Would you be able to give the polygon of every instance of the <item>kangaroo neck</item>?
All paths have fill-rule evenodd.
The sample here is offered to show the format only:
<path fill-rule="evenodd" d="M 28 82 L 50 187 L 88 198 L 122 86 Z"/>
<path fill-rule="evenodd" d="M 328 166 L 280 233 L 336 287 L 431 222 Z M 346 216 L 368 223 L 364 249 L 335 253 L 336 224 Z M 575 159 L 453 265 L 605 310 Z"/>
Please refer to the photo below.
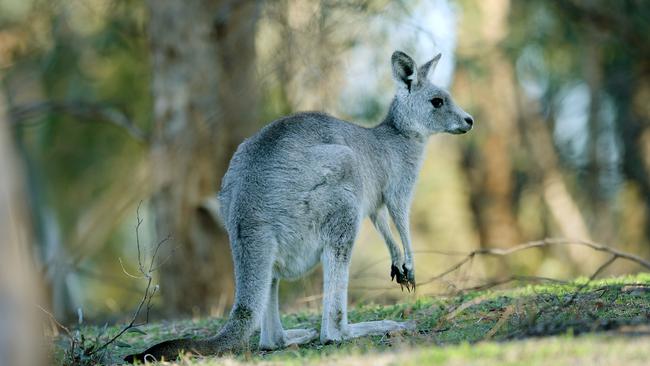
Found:
<path fill-rule="evenodd" d="M 386 166 L 387 170 L 399 170 L 403 174 L 407 176 L 413 176 L 418 174 L 421 165 L 428 136 L 423 136 L 412 131 L 406 131 L 397 127 L 401 124 L 395 123 L 396 116 L 391 105 L 391 109 L 383 122 L 372 129 L 377 137 L 377 141 L 383 146 L 378 147 L 384 151 L 387 158 L 382 161 Z"/>

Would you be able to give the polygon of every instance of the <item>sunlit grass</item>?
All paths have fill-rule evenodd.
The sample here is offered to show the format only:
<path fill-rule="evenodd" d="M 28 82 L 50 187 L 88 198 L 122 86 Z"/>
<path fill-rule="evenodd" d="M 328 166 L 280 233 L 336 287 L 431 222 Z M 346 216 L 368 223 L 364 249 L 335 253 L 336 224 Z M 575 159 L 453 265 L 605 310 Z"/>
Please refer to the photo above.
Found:
<path fill-rule="evenodd" d="M 272 352 L 256 350 L 257 335 L 253 337 L 249 351 L 220 358 L 186 359 L 180 363 L 194 365 L 210 365 L 252 362 L 292 364 L 318 363 L 369 364 L 477 364 L 494 365 L 511 364 L 542 365 L 551 359 L 558 364 L 591 364 L 596 361 L 607 363 L 622 360 L 629 364 L 643 364 L 650 361 L 648 326 L 650 322 L 650 273 L 588 282 L 584 277 L 568 284 L 528 285 L 506 290 L 476 291 L 445 298 L 424 297 L 412 302 L 389 306 L 363 305 L 351 309 L 349 316 L 351 322 L 387 319 L 416 321 L 417 329 L 412 332 L 360 338 L 339 344 L 325 345 L 316 342 L 300 347 L 292 347 Z M 215 334 L 224 319 L 201 319 L 184 321 L 153 323 L 141 328 L 147 334 L 127 333 L 123 339 L 122 347 L 114 346 L 111 351 L 117 363 L 123 355 L 141 350 L 147 346 L 166 339 L 189 336 L 200 337 Z M 320 327 L 320 313 L 295 313 L 282 317 L 285 328 Z M 83 330 L 91 335 L 98 330 L 89 326 Z M 117 332 L 120 326 L 114 326 L 107 333 Z"/>

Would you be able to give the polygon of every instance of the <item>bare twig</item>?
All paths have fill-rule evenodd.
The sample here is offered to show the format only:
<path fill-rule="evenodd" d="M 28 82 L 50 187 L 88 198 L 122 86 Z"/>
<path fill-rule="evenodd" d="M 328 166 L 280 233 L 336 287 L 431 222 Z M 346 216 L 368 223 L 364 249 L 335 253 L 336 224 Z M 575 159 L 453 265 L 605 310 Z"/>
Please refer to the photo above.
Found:
<path fill-rule="evenodd" d="M 122 112 L 113 107 L 98 103 L 75 101 L 42 101 L 12 108 L 10 112 L 11 120 L 15 123 L 22 123 L 27 120 L 43 114 L 56 113 L 65 113 L 78 118 L 84 122 L 93 121 L 103 121 L 114 125 L 122 129 L 138 142 L 148 142 L 149 137 L 133 123 L 134 122 Z"/>
<path fill-rule="evenodd" d="M 636 255 L 618 250 L 595 242 L 583 240 L 576 240 L 557 238 L 548 238 L 541 240 L 524 243 L 507 249 L 493 248 L 483 248 L 475 250 L 467 254 L 466 257 L 439 274 L 419 283 L 420 286 L 440 279 L 457 270 L 476 256 L 493 256 L 504 257 L 522 251 L 534 248 L 548 247 L 554 245 L 578 245 L 588 247 L 594 250 L 611 254 L 613 256 L 612 260 L 605 263 L 605 268 L 599 268 L 595 275 L 597 275 L 615 260 L 620 258 L 634 262 L 650 270 L 650 261 L 644 259 Z"/>
<path fill-rule="evenodd" d="M 121 258 L 118 257 L 118 260 L 120 264 L 122 270 L 125 275 L 134 279 L 141 279 L 145 277 L 134 275 L 128 272 L 124 266 L 124 265 Z"/>
<path fill-rule="evenodd" d="M 152 306 L 151 301 L 158 289 L 158 285 L 152 286 L 153 282 L 153 273 L 159 266 L 154 267 L 154 263 L 156 259 L 156 255 L 161 246 L 169 240 L 170 236 L 168 236 L 156 244 L 152 255 L 149 261 L 148 266 L 144 264 L 143 250 L 141 248 L 139 233 L 143 220 L 140 216 L 140 209 L 142 202 L 140 202 L 137 207 L 136 214 L 137 223 L 135 228 L 136 234 L 136 241 L 138 260 L 138 267 L 143 279 L 147 280 L 145 291 L 129 323 L 122 328 L 119 332 L 100 346 L 93 349 L 88 355 L 93 355 L 105 349 L 130 329 L 146 324 L 148 322 L 150 310 Z M 144 307 L 145 311 L 145 320 L 139 323 L 135 323 Z M 135 277 L 127 272 L 120 260 L 124 273 L 132 277 Z"/>
<path fill-rule="evenodd" d="M 139 326 L 145 323 L 135 324 L 136 320 L 140 313 L 145 303 L 149 303 L 152 297 L 155 293 L 158 286 L 154 287 L 154 290 L 150 290 L 152 282 L 152 277 L 150 276 L 148 280 L 144 295 L 140 302 L 129 323 L 121 329 L 122 330 L 99 347 L 87 354 L 90 355 L 94 354 L 104 349 L 109 345 L 113 343 L 126 332 L 130 329 Z M 151 308 L 147 304 L 147 312 Z M 148 312 L 146 315 L 146 319 L 148 319 L 149 315 Z"/>
<path fill-rule="evenodd" d="M 592 274 L 586 282 L 579 286 L 569 299 L 569 300 L 564 303 L 562 307 L 567 307 L 573 303 L 578 295 L 598 276 L 601 272 L 614 262 L 619 257 L 614 254 L 606 261 L 599 266 Z"/>
<path fill-rule="evenodd" d="M 124 273 L 131 278 L 142 279 L 146 279 L 146 286 L 143 295 L 128 324 L 122 327 L 120 331 L 113 336 L 102 342 L 103 336 L 103 331 L 96 337 L 94 341 L 88 344 L 86 335 L 79 329 L 74 332 L 60 323 L 56 319 L 51 313 L 39 306 L 37 307 L 50 316 L 50 317 L 57 327 L 65 331 L 66 335 L 70 342 L 65 354 L 70 364 L 77 365 L 96 364 L 103 361 L 109 346 L 115 342 L 128 331 L 132 329 L 148 323 L 149 319 L 149 314 L 152 307 L 152 300 L 159 288 L 158 285 L 153 284 L 153 274 L 160 265 L 154 266 L 159 248 L 170 240 L 169 236 L 159 241 L 154 247 L 148 263 L 146 264 L 145 253 L 141 247 L 140 237 L 139 233 L 143 220 L 140 216 L 140 209 L 142 202 L 139 203 L 137 211 L 136 238 L 138 268 L 140 276 L 134 275 L 127 271 L 121 259 L 119 259 L 120 265 Z M 140 322 L 136 322 L 144 310 L 144 320 Z"/>
<path fill-rule="evenodd" d="M 37 304 L 36 307 L 46 314 L 50 319 L 57 327 L 61 329 L 70 337 L 72 337 L 72 333 L 69 328 L 68 328 L 57 320 L 55 316 L 49 311 Z"/>
<path fill-rule="evenodd" d="M 616 255 L 612 255 L 607 261 L 602 264 L 598 268 L 590 277 L 588 282 L 594 280 L 601 272 L 615 261 L 615 260 L 620 257 Z"/>
<path fill-rule="evenodd" d="M 145 315 L 145 319 L 143 323 L 143 324 L 147 324 L 149 321 L 149 316 L 152 305 L 151 302 L 152 299 L 156 293 L 158 291 L 159 287 L 157 284 L 153 289 L 149 298 L 147 301 L 146 311 Z"/>
<path fill-rule="evenodd" d="M 142 261 L 142 254 L 139 235 L 140 227 L 143 221 L 143 220 L 140 216 L 140 210 L 142 202 L 143 201 L 140 201 L 137 207 L 136 212 L 136 219 L 137 221 L 135 230 L 136 234 L 136 238 L 137 254 L 138 264 L 140 272 L 146 277 L 146 273 L 143 266 Z"/>
<path fill-rule="evenodd" d="M 475 291 L 487 290 L 495 287 L 507 284 L 513 282 L 527 282 L 531 283 L 540 282 L 547 282 L 563 284 L 567 282 L 562 280 L 547 277 L 537 276 L 532 276 L 514 275 L 501 279 L 491 280 L 476 286 L 467 287 L 460 289 L 460 292 Z"/>
<path fill-rule="evenodd" d="M 612 256 L 605 262 L 591 275 L 587 284 L 599 275 L 617 259 L 622 259 L 634 262 L 650 270 L 650 261 L 647 260 L 637 255 L 621 251 L 602 244 L 585 240 L 575 240 L 560 238 L 547 238 L 542 240 L 528 242 L 508 248 L 503 249 L 499 248 L 482 248 L 463 254 L 464 257 L 440 273 L 417 284 L 420 286 L 442 280 L 449 275 L 463 268 L 467 263 L 471 263 L 475 257 L 482 256 L 486 256 L 505 257 L 523 251 L 536 248 L 540 248 L 558 245 L 577 245 L 587 247 L 604 253 L 608 253 Z M 549 282 L 565 282 L 555 279 L 542 277 L 514 275 L 503 279 L 491 280 L 475 286 L 456 289 L 450 293 L 438 294 L 439 295 L 449 295 L 472 290 L 484 290 L 515 281 L 538 282 L 542 281 Z M 391 287 L 354 286 L 350 288 L 359 290 L 382 291 L 393 289 Z M 460 255 L 460 252 L 431 251 L 424 251 L 444 255 Z M 374 262 L 366 266 L 357 273 L 362 273 L 371 267 L 385 260 Z"/>
<path fill-rule="evenodd" d="M 441 296 L 451 296 L 464 293 L 470 291 L 480 291 L 485 290 L 515 282 L 536 283 L 545 282 L 562 284 L 566 284 L 568 281 L 541 276 L 513 275 L 500 279 L 490 279 L 477 285 L 459 288 L 451 282 L 441 278 L 440 281 L 445 281 L 446 286 L 452 288 L 452 291 L 440 292 L 425 292 L 424 295 Z M 369 291 L 386 291 L 394 288 L 392 287 L 352 286 L 351 289 Z"/>
<path fill-rule="evenodd" d="M 488 340 L 492 338 L 496 333 L 498 331 L 502 328 L 515 311 L 516 305 L 512 304 L 507 306 L 497 322 L 486 334 L 483 339 Z"/>
<path fill-rule="evenodd" d="M 149 267 L 149 272 L 154 272 L 168 261 L 173 254 L 176 248 L 172 248 L 170 251 L 169 255 L 159 262 L 157 266 L 154 266 L 154 263 L 156 263 L 156 258 L 159 251 L 159 248 L 170 240 L 171 240 L 171 235 L 168 235 L 168 236 L 158 242 L 154 249 L 151 259 Z"/>

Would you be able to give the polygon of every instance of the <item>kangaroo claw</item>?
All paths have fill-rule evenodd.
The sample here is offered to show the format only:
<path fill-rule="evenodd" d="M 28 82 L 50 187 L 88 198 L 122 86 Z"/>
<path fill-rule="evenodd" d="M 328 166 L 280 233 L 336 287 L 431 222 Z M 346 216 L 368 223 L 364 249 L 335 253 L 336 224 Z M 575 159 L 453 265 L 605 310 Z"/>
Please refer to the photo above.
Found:
<path fill-rule="evenodd" d="M 400 286 L 402 290 L 406 287 L 407 291 L 411 293 L 411 290 L 415 291 L 415 280 L 412 272 L 407 269 L 405 265 L 402 265 L 402 268 L 400 269 L 393 264 L 391 267 L 391 281 L 395 280 Z"/>
<path fill-rule="evenodd" d="M 393 281 L 396 276 L 398 280 L 397 281 L 399 284 L 399 279 L 401 275 L 400 271 L 398 269 L 395 265 L 391 265 L 391 281 Z"/>

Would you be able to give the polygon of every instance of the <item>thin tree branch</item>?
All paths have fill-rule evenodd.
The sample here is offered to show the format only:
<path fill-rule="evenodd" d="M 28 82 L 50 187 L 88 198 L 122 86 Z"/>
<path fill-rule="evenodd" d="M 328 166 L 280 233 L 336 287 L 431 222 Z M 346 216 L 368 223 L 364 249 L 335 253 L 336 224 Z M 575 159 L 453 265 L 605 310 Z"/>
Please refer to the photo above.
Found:
<path fill-rule="evenodd" d="M 10 111 L 11 120 L 15 124 L 24 123 L 27 119 L 35 118 L 43 114 L 64 113 L 78 118 L 83 122 L 96 122 L 100 121 L 109 123 L 122 129 L 131 137 L 135 140 L 142 143 L 148 143 L 150 137 L 135 125 L 131 119 L 122 112 L 115 108 L 100 103 L 73 101 L 72 102 L 48 101 L 44 101 L 13 107 Z"/>
<path fill-rule="evenodd" d="M 69 328 L 68 328 L 57 320 L 53 314 L 49 311 L 40 306 L 41 305 L 36 304 L 36 307 L 49 316 L 49 318 L 53 321 L 55 325 L 61 329 L 66 332 L 66 334 L 70 337 L 72 337 L 72 333 Z"/>
<path fill-rule="evenodd" d="M 619 257 L 614 254 L 608 260 L 603 263 L 596 269 L 585 283 L 578 287 L 579 288 L 575 291 L 573 293 L 566 303 L 563 304 L 563 307 L 566 307 L 572 304 L 580 293 L 605 269 L 615 261 Z"/>
<path fill-rule="evenodd" d="M 421 285 L 433 282 L 457 270 L 476 256 L 496 256 L 501 257 L 510 255 L 522 251 L 534 248 L 548 247 L 554 245 L 578 245 L 588 247 L 594 250 L 611 254 L 616 257 L 614 259 L 622 258 L 639 264 L 645 268 L 650 269 L 650 261 L 634 254 L 624 252 L 595 242 L 584 240 L 577 240 L 558 238 L 548 238 L 541 240 L 524 243 L 507 249 L 493 248 L 483 248 L 475 250 L 467 254 L 465 258 L 458 262 L 439 274 L 419 283 Z"/>
<path fill-rule="evenodd" d="M 153 250 L 153 253 L 149 259 L 151 263 L 145 264 L 145 254 L 141 247 L 139 231 L 143 220 L 140 216 L 140 209 L 142 202 L 139 203 L 137 211 L 137 223 L 135 227 L 138 259 L 138 268 L 141 276 L 136 276 L 129 273 L 125 268 L 121 260 L 119 261 L 123 271 L 129 277 L 141 279 L 146 279 L 147 283 L 141 299 L 128 324 L 121 328 L 119 332 L 104 342 L 100 345 L 101 334 L 97 336 L 96 341 L 89 347 L 85 347 L 84 336 L 78 329 L 74 334 L 67 328 L 57 321 L 51 313 L 39 306 L 41 310 L 50 316 L 57 326 L 65 331 L 70 341 L 69 350 L 66 351 L 74 360 L 82 356 L 87 357 L 95 356 L 103 359 L 107 351 L 108 346 L 117 341 L 123 334 L 132 329 L 148 323 L 149 319 L 149 314 L 152 307 L 151 301 L 159 289 L 158 285 L 153 286 L 153 272 L 160 266 L 154 267 L 154 262 L 159 249 L 164 244 L 169 241 L 169 236 L 158 242 Z M 145 316 L 143 322 L 136 322 L 144 308 L 145 310 Z"/>
<path fill-rule="evenodd" d="M 625 259 L 636 263 L 650 270 L 650 261 L 647 260 L 637 255 L 621 251 L 602 244 L 586 240 L 576 240 L 561 238 L 547 238 L 542 240 L 528 242 L 505 249 L 497 248 L 482 248 L 466 253 L 464 258 L 455 263 L 440 273 L 426 280 L 418 283 L 420 286 L 441 280 L 450 274 L 457 271 L 478 256 L 488 256 L 505 257 L 521 251 L 558 245 L 576 245 L 588 247 L 594 250 L 610 254 L 612 256 L 605 262 L 594 272 L 590 275 L 587 285 L 615 261 L 618 259 Z M 516 281 L 531 281 L 564 282 L 556 279 L 542 277 L 514 275 L 504 279 L 496 280 L 492 280 L 485 283 L 470 287 L 460 289 L 456 289 L 455 293 L 471 290 L 484 290 L 511 282 Z M 363 290 L 388 290 L 393 288 L 389 287 L 353 286 L 352 289 Z M 459 254 L 454 251 L 453 255 Z M 369 267 L 377 263 L 372 263 Z"/>
<path fill-rule="evenodd" d="M 124 326 L 118 333 L 103 344 L 99 347 L 88 353 L 89 356 L 98 352 L 104 349 L 109 345 L 116 341 L 120 337 L 127 331 L 132 328 L 136 326 L 135 323 L 136 320 L 145 303 L 149 303 L 151 298 L 156 291 L 150 291 L 151 286 L 153 277 L 149 276 L 146 288 L 145 293 L 131 319 L 128 325 Z M 147 312 L 150 308 L 147 304 Z M 146 318 L 148 319 L 149 314 L 146 314 Z"/>
<path fill-rule="evenodd" d="M 142 204 L 142 200 L 138 204 L 136 211 L 136 219 L 137 221 L 135 229 L 136 234 L 136 238 L 137 254 L 139 270 L 142 274 L 146 276 L 144 268 L 142 261 L 142 254 L 139 235 L 140 227 L 143 221 L 143 220 L 140 216 L 140 209 Z"/>

